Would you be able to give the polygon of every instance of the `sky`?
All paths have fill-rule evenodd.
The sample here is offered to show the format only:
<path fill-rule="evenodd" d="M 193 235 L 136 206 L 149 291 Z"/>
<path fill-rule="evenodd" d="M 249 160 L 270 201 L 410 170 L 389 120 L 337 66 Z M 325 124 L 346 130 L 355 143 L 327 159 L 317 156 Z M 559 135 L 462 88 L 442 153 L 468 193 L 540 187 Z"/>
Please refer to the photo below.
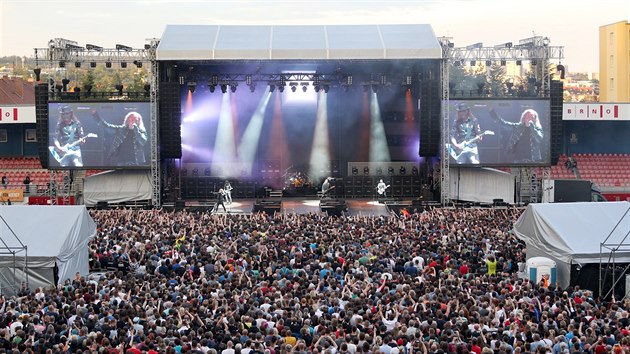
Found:
<path fill-rule="evenodd" d="M 630 20 L 630 0 L 557 0 L 553 1 L 531 0 L 519 2 L 511 0 L 330 0 L 278 0 L 274 1 L 258 0 L 49 0 L 0 0 L 0 57 L 10 55 L 33 56 L 34 48 L 45 48 L 51 38 L 63 38 L 76 41 L 81 45 L 89 43 L 112 48 L 118 43 L 140 48 L 151 38 L 159 38 L 167 24 L 206 24 L 219 25 L 242 24 L 305 24 L 314 25 L 339 24 L 430 24 L 437 36 L 449 36 L 458 48 L 481 41 L 488 46 L 508 42 L 513 42 L 536 35 L 549 37 L 553 46 L 564 46 L 565 59 L 561 61 L 572 72 L 599 72 L 598 45 L 598 30 L 601 25 Z"/>

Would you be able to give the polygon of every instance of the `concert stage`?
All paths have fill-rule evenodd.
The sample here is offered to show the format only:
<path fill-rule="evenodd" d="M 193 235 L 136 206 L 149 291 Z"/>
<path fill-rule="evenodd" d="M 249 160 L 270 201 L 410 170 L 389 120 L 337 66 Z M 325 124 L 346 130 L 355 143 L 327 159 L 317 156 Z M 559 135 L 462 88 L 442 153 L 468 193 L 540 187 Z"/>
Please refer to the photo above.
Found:
<path fill-rule="evenodd" d="M 256 206 L 259 211 L 302 214 L 316 214 L 341 215 L 353 216 L 357 215 L 378 216 L 386 216 L 390 215 L 388 207 L 392 202 L 383 203 L 373 199 L 354 199 L 350 200 L 338 199 L 331 199 L 325 200 L 320 206 L 320 200 L 311 198 L 283 198 L 281 199 L 242 199 L 234 200 L 231 205 L 226 204 L 226 212 L 220 206 L 218 214 L 239 214 L 243 215 L 252 214 Z M 186 210 L 194 212 L 209 212 L 214 207 L 214 201 L 210 200 L 187 200 L 184 207 Z M 397 206 L 406 205 L 411 209 L 412 200 L 400 200 L 395 202 Z M 169 206 L 165 205 L 164 209 L 171 209 L 175 206 Z"/>

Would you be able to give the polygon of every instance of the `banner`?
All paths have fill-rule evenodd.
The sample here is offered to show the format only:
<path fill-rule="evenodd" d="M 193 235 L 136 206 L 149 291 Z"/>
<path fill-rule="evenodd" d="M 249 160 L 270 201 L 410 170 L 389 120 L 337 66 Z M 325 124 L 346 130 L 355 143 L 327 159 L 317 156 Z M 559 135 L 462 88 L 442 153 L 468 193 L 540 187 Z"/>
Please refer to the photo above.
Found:
<path fill-rule="evenodd" d="M 609 120 L 630 121 L 630 104 L 626 103 L 600 103 L 595 102 L 591 103 L 568 103 L 563 105 L 563 120 Z"/>
<path fill-rule="evenodd" d="M 23 190 L 21 189 L 0 189 L 0 202 L 6 202 L 9 200 L 12 202 L 22 202 L 24 197 L 23 196 Z"/>
<path fill-rule="evenodd" d="M 36 123 L 35 106 L 0 106 L 0 124 L 15 123 Z"/>

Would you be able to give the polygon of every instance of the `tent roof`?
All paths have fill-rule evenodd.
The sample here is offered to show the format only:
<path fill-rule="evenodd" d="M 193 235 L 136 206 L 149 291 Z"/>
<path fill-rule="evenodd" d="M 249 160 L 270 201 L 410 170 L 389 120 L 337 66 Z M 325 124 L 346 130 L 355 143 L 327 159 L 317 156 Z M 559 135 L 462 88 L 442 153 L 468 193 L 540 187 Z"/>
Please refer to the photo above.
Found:
<path fill-rule="evenodd" d="M 397 25 L 316 25 L 281 26 L 265 25 L 233 25 L 229 26 L 211 25 L 168 25 L 161 38 L 156 55 L 158 60 L 295 60 L 358 59 L 440 59 L 442 55 L 441 47 L 430 24 L 402 24 Z"/>
<path fill-rule="evenodd" d="M 630 262 L 630 237 L 626 238 L 630 230 L 630 202 L 609 202 L 595 203 L 585 202 L 583 203 L 562 203 L 530 204 L 515 224 L 514 229 L 518 237 L 526 242 L 528 247 L 536 247 L 548 255 L 558 259 L 572 260 L 578 263 L 588 263 L 599 262 L 600 255 L 600 244 L 604 243 L 611 248 L 623 243 L 626 247 L 620 247 L 615 256 L 618 262 Z M 610 249 L 602 248 L 601 252 L 609 254 Z"/>
<path fill-rule="evenodd" d="M 28 247 L 28 257 L 57 257 L 72 250 L 78 244 L 87 243 L 87 240 L 96 234 L 96 225 L 84 206 L 30 206 L 15 205 L 11 206 L 0 206 L 0 215 L 5 220 L 0 222 L 0 237 L 5 244 L 10 247 L 19 247 L 20 245 L 8 227 L 12 230 L 22 243 Z M 4 244 L 0 243 L 0 248 L 5 248 Z M 17 256 L 25 256 L 22 252 Z M 5 250 L 0 250 L 5 254 Z"/>

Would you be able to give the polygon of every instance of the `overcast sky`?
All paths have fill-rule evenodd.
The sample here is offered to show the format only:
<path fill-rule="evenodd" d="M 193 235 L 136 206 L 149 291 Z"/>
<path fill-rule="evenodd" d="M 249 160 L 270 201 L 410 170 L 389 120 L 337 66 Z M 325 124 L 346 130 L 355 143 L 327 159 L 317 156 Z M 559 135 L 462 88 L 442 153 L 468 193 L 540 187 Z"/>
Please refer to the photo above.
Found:
<path fill-rule="evenodd" d="M 565 47 L 564 64 L 569 66 L 569 70 L 598 72 L 598 28 L 602 25 L 630 19 L 630 0 L 558 0 L 554 1 L 528 0 L 519 2 L 512 0 L 384 0 L 376 1 L 354 0 L 328 0 L 320 1 L 292 0 L 288 1 L 238 0 L 222 1 L 201 0 L 0 0 L 0 56 L 15 55 L 32 56 L 34 47 L 46 47 L 48 40 L 59 37 L 77 41 L 81 45 L 88 43 L 111 47 L 118 43 L 141 48 L 148 38 L 160 38 L 166 24 L 365 24 L 426 23 L 432 25 L 437 36 L 451 36 L 457 47 L 479 42 L 490 45 L 527 38 L 534 34 L 549 37 L 552 45 Z"/>

